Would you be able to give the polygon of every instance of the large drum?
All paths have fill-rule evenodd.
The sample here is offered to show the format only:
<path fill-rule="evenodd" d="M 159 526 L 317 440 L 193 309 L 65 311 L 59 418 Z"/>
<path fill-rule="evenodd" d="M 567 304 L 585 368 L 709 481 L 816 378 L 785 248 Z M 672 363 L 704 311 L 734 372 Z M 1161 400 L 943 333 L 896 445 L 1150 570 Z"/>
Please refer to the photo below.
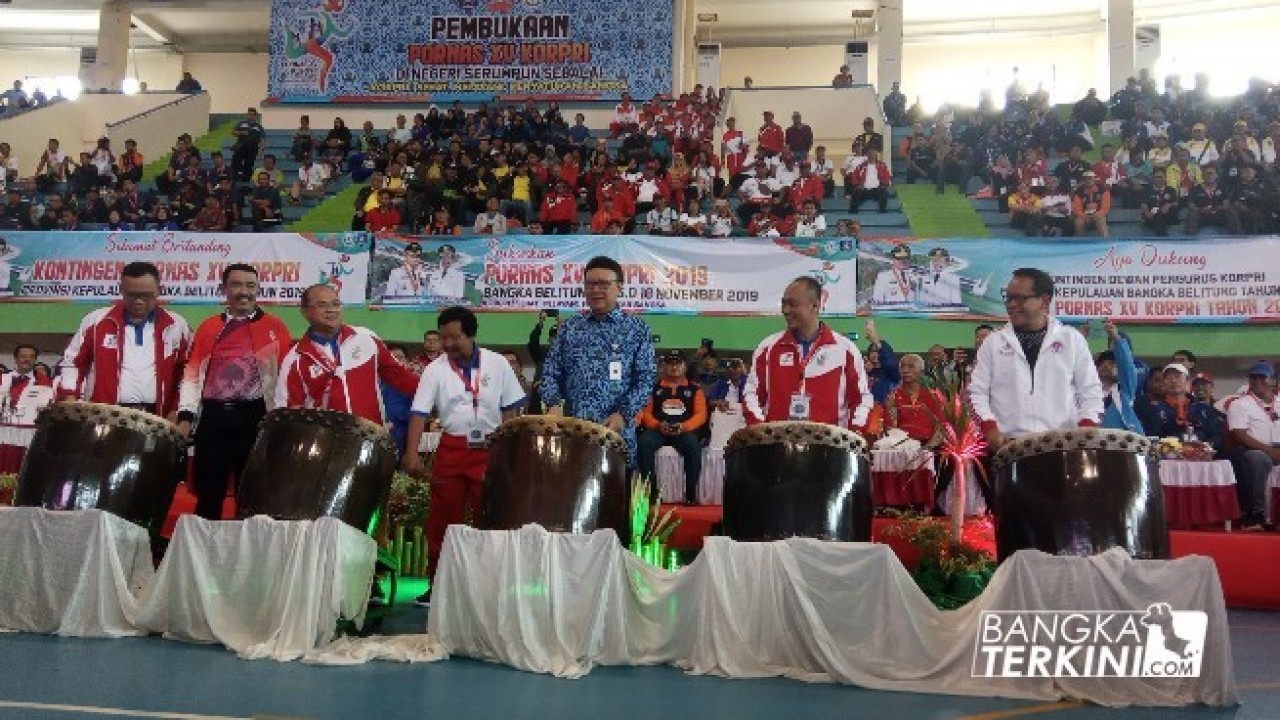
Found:
<path fill-rule="evenodd" d="M 569 417 L 527 416 L 506 421 L 491 435 L 480 527 L 493 530 L 516 529 L 528 523 L 537 523 L 552 531 L 586 533 L 603 528 L 612 528 L 623 543 L 629 542 L 630 532 L 626 447 L 621 436 L 597 424 Z"/>
<path fill-rule="evenodd" d="M 154 415 L 115 406 L 83 402 L 57 402 L 48 407 L 36 418 L 36 428 L 20 472 L 14 504 L 60 510 L 103 509 L 157 533 L 164 523 L 180 477 L 188 443 L 176 426 Z"/>
<path fill-rule="evenodd" d="M 240 518 L 263 514 L 282 520 L 311 520 L 323 517 L 335 517 L 360 530 L 372 532 L 375 519 L 386 501 L 397 465 L 397 449 L 387 432 L 380 426 L 350 414 L 318 409 L 275 409 L 264 416 L 240 482 L 237 511 Z"/>
<path fill-rule="evenodd" d="M 993 461 L 996 486 L 996 541 L 1000 561 L 1021 549 L 1033 548 L 1057 555 L 1089 555 L 1117 547 L 1123 548 L 1136 558 L 1169 558 L 1169 541 L 1160 482 L 1150 457 L 1150 441 L 1141 435 L 1114 429 L 1079 428 L 1031 435 L 1014 440 L 1000 449 Z"/>
<path fill-rule="evenodd" d="M 761 424 L 739 430 L 731 437 L 726 449 L 726 472 L 724 490 L 724 534 L 741 541 L 768 541 L 797 536 L 842 541 L 870 542 L 873 511 L 870 464 L 865 441 L 857 434 L 835 426 L 809 422 L 790 421 Z"/>

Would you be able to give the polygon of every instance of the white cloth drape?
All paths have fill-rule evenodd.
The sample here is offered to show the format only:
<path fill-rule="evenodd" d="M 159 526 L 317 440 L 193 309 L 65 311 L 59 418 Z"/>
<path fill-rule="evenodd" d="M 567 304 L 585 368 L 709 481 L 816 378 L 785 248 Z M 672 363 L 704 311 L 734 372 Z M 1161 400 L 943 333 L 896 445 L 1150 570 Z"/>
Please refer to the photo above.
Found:
<path fill-rule="evenodd" d="M 682 456 L 672 447 L 663 447 L 655 454 L 655 472 L 662 499 L 666 502 L 682 502 L 685 496 L 685 476 Z M 708 447 L 703 449 L 702 466 L 697 495 L 698 502 L 703 505 L 722 505 L 725 470 L 724 452 L 722 447 Z"/>
<path fill-rule="evenodd" d="M 552 534 L 535 525 L 517 531 L 485 532 L 453 525 L 443 548 L 428 631 L 448 651 L 568 678 L 581 677 L 596 664 L 675 664 L 692 672 L 737 677 L 783 676 L 813 682 L 835 681 L 876 689 L 1049 700 L 1071 696 L 1110 706 L 1138 705 L 1233 704 L 1236 700 L 1224 603 L 1215 567 L 1209 558 L 1190 557 L 1172 561 L 1135 561 L 1119 549 L 1089 558 L 1055 557 L 1034 551 L 1022 551 L 1003 564 L 982 596 L 956 612 L 938 611 L 926 598 L 887 546 L 798 539 L 769 543 L 741 543 L 710 536 L 695 563 L 674 573 L 648 566 L 620 547 L 611 530 L 587 535 Z M 1139 611 L 1154 602 L 1167 602 L 1173 609 L 1206 611 L 1209 623 L 1199 679 L 996 679 L 971 677 L 979 618 L 982 611 L 1059 610 Z"/>
<path fill-rule="evenodd" d="M 242 521 L 213 522 L 189 514 L 181 517 L 155 580 L 145 597 L 137 625 L 181 640 L 221 643 L 247 659 L 293 660 L 333 639 L 339 617 L 362 623 L 377 555 L 376 543 L 366 535 L 336 519 L 324 518 L 314 521 L 277 521 L 263 515 Z"/>
<path fill-rule="evenodd" d="M 1180 487 L 1201 487 L 1235 485 L 1236 481 L 1230 461 L 1225 460 L 1207 461 L 1189 461 L 1161 460 L 1158 465 L 1158 474 L 1162 485 Z"/>
<path fill-rule="evenodd" d="M 135 625 L 139 595 L 154 576 L 147 530 L 102 510 L 50 511 L 32 507 L 0 508 L 0 629 L 89 637 L 113 637 L 146 634 Z"/>

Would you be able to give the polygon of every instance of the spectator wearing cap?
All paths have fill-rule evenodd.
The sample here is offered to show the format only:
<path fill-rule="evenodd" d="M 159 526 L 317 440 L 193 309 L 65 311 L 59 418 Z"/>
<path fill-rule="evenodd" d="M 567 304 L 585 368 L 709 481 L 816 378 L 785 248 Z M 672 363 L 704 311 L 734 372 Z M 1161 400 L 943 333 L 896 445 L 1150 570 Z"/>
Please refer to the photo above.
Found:
<path fill-rule="evenodd" d="M 686 483 L 684 501 L 689 505 L 697 504 L 697 490 L 702 468 L 702 450 L 699 434 L 707 423 L 707 401 L 700 387 L 688 379 L 686 361 L 679 351 L 666 351 L 661 358 L 661 376 L 639 418 L 641 430 L 638 439 L 638 465 L 641 475 L 651 479 L 655 477 L 655 460 L 658 450 L 664 447 L 673 447 L 683 457 Z"/>
<path fill-rule="evenodd" d="M 785 130 L 784 137 L 785 147 L 795 159 L 802 160 L 806 159 L 813 146 L 814 138 L 812 128 L 804 123 L 800 112 L 793 112 L 792 117 L 792 125 Z"/>
<path fill-rule="evenodd" d="M 1242 517 L 1241 530 L 1255 530 L 1263 528 L 1269 476 L 1274 466 L 1280 465 L 1280 408 L 1277 404 L 1274 386 L 1275 371 L 1270 362 L 1259 361 L 1248 370 L 1248 391 L 1229 405 L 1227 412 L 1227 421 L 1232 449 L 1228 455 L 1235 469 Z"/>
<path fill-rule="evenodd" d="M 1215 385 L 1213 377 L 1208 373 L 1203 372 L 1194 374 L 1191 385 L 1191 391 L 1193 396 L 1197 401 L 1207 403 L 1216 406 L 1217 402 L 1215 395 Z"/>
<path fill-rule="evenodd" d="M 1182 363 L 1171 363 L 1162 370 L 1163 396 L 1155 399 L 1144 410 L 1143 425 L 1149 435 L 1206 441 L 1212 444 L 1221 442 L 1224 430 L 1221 414 L 1211 405 L 1197 401 L 1190 393 L 1190 369 Z"/>
<path fill-rule="evenodd" d="M 887 213 L 888 189 L 892 183 L 892 175 L 887 165 L 880 160 L 878 151 L 873 148 L 867 148 L 867 161 L 854 168 L 846 177 L 846 193 L 849 198 L 849 213 L 857 213 L 861 205 L 868 200 L 875 200 L 879 213 Z"/>
<path fill-rule="evenodd" d="M 779 155 L 786 146 L 785 132 L 774 120 L 774 113 L 770 111 L 762 112 L 763 122 L 758 132 L 757 139 L 758 152 L 765 157 L 773 157 Z"/>
<path fill-rule="evenodd" d="M 1109 191 L 1097 183 L 1096 174 L 1090 170 L 1083 173 L 1083 183 L 1072 192 L 1074 230 L 1076 236 L 1082 236 L 1090 229 L 1095 229 L 1100 237 L 1110 237 L 1106 219 L 1112 202 Z"/>
<path fill-rule="evenodd" d="M 1182 142 L 1178 143 L 1178 147 L 1186 149 L 1189 153 L 1191 160 L 1202 167 L 1208 166 L 1217 162 L 1220 156 L 1218 148 L 1212 139 L 1207 136 L 1207 128 L 1204 122 L 1196 122 L 1192 127 L 1190 138 Z"/>

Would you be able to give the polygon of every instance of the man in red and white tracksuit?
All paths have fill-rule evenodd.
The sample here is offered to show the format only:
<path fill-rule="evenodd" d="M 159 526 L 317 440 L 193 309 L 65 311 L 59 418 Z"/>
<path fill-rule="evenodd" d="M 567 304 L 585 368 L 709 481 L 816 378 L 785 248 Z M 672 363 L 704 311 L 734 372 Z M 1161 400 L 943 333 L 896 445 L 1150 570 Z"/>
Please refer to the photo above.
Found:
<path fill-rule="evenodd" d="M 0 442 L 0 473 L 17 473 L 21 468 L 27 447 L 34 433 L 34 425 L 38 412 L 54 400 L 54 393 L 50 378 L 35 371 L 35 364 L 38 358 L 38 348 L 29 344 L 19 344 L 14 351 L 15 369 L 0 376 L 0 419 L 4 426 L 3 438 Z"/>
<path fill-rule="evenodd" d="M 440 312 L 437 319 L 444 354 L 425 368 L 413 401 L 402 468 L 409 475 L 422 475 L 422 458 L 412 450 L 418 447 L 428 416 L 434 412 L 439 419 L 442 435 L 433 464 L 427 525 L 428 574 L 434 577 L 446 529 L 449 525 L 466 523 L 468 505 L 475 516 L 481 512 L 482 492 L 488 456 L 487 438 L 502 422 L 514 418 L 526 400 L 523 388 L 505 357 L 474 344 L 479 322 L 473 312 L 463 307 L 450 307 Z M 430 604 L 429 591 L 417 600 L 418 605 Z"/>
<path fill-rule="evenodd" d="M 123 267 L 120 280 L 122 300 L 108 307 L 92 311 L 83 320 L 65 351 L 57 389 L 58 399 L 82 399 L 92 402 L 124 406 L 174 420 L 178 409 L 180 384 L 192 343 L 192 333 L 184 318 L 157 305 L 160 283 L 158 267 L 148 262 L 132 262 Z"/>
<path fill-rule="evenodd" d="M 417 390 L 419 378 L 410 368 L 396 360 L 386 345 L 368 329 L 343 324 L 341 302 L 337 292 L 329 285 L 314 285 L 305 291 L 301 299 L 301 309 L 309 324 L 309 330 L 284 357 L 275 390 L 275 407 L 316 408 L 349 413 L 383 427 L 386 421 L 379 384 L 380 380 L 411 397 Z"/>
<path fill-rule="evenodd" d="M 823 292 L 820 284 L 812 277 L 799 277 L 786 287 L 782 301 L 782 310 L 788 329 L 765 338 L 755 351 L 749 376 L 743 392 L 744 414 L 748 425 L 789 420 L 818 422 L 862 432 L 867 423 L 872 404 L 861 353 L 854 343 L 819 320 Z"/>

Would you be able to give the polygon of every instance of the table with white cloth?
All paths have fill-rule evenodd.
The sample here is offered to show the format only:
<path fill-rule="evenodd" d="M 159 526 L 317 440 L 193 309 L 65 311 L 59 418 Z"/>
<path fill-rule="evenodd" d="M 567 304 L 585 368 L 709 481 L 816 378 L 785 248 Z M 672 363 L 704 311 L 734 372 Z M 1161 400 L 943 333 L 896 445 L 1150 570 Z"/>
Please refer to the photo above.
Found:
<path fill-rule="evenodd" d="M 1194 461 L 1163 459 L 1158 463 L 1158 472 L 1165 500 L 1167 524 L 1171 526 L 1212 525 L 1225 524 L 1240 518 L 1240 509 L 1232 463 L 1226 460 Z"/>
<path fill-rule="evenodd" d="M 839 682 L 872 689 L 1043 700 L 1076 698 L 1111 706 L 1231 705 L 1237 701 L 1226 611 L 1216 567 L 1209 557 L 1193 556 L 1167 561 L 1139 561 L 1118 548 L 1090 557 L 1056 557 L 1032 550 L 1020 551 L 1000 566 L 982 594 L 964 608 L 948 612 L 934 607 L 887 545 L 794 538 L 776 542 L 742 543 L 711 536 L 693 564 L 673 572 L 648 565 L 622 547 L 612 530 L 583 535 L 551 533 L 533 524 L 514 531 L 482 531 L 456 524 L 448 529 L 435 582 L 427 637 L 399 642 L 439 643 L 438 655 L 459 654 L 562 677 L 582 677 L 596 665 L 674 664 L 692 673 L 744 678 L 780 676 L 811 682 Z M 974 677 L 975 645 L 985 612 L 1090 611 L 1149 615 L 1155 602 L 1206 613 L 1198 676 L 1182 678 Z M 336 662 L 356 656 L 347 646 Z"/>
<path fill-rule="evenodd" d="M 140 597 L 154 576 L 148 530 L 102 510 L 52 511 L 32 507 L 0 508 L 0 629 L 86 637 L 115 637 L 147 634 L 136 625 Z"/>
<path fill-rule="evenodd" d="M 932 506 L 934 497 L 935 460 L 932 452 L 925 450 L 910 451 L 886 449 L 882 450 L 872 450 L 872 483 L 873 505 L 877 508 L 885 507 Z"/>
<path fill-rule="evenodd" d="M 733 433 L 746 426 L 740 407 L 736 405 L 730 412 L 714 411 L 710 414 L 710 438 L 707 447 L 703 449 L 702 469 L 698 487 L 697 500 L 700 505 L 722 505 L 725 470 L 724 449 Z M 683 459 L 673 447 L 663 447 L 655 455 L 655 473 L 662 498 L 672 502 L 679 502 L 685 498 L 685 484 Z"/>
<path fill-rule="evenodd" d="M 138 614 L 137 626 L 180 640 L 223 644 L 246 659 L 267 658 L 290 661 L 333 639 L 339 618 L 362 624 L 377 556 L 376 543 L 367 535 L 332 517 L 309 521 L 280 521 L 261 515 L 241 521 L 211 521 L 185 514 L 179 521 L 170 544 Z"/>

